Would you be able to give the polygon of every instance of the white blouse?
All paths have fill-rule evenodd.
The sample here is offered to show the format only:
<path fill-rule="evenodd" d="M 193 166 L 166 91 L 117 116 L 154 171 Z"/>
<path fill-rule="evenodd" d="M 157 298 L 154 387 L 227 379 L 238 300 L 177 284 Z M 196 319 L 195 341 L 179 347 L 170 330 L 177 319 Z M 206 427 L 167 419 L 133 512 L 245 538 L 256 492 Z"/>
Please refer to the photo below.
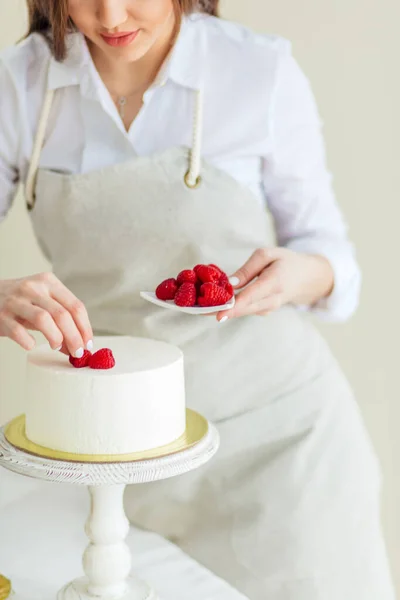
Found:
<path fill-rule="evenodd" d="M 333 193 L 330 175 L 327 171 L 320 119 L 309 83 L 291 54 L 290 44 L 281 38 L 258 35 L 239 25 L 205 15 L 195 15 L 184 20 L 175 48 L 155 83 L 145 94 L 144 106 L 127 133 L 116 108 L 94 66 L 83 36 L 78 33 L 69 35 L 67 59 L 61 63 L 52 58 L 45 39 L 36 34 L 0 54 L 0 221 L 8 212 L 19 181 L 25 182 L 35 134 L 47 84 L 51 88 L 57 90 L 39 167 L 66 173 L 83 173 L 144 155 L 160 152 L 172 146 L 191 146 L 194 89 L 204 88 L 205 101 L 204 110 L 203 156 L 206 160 L 229 174 L 254 192 L 255 200 L 266 204 L 274 218 L 279 244 L 300 252 L 324 255 L 330 262 L 335 272 L 335 287 L 330 297 L 310 309 L 329 320 L 346 320 L 357 308 L 361 278 L 353 247 L 347 237 L 347 228 Z"/>

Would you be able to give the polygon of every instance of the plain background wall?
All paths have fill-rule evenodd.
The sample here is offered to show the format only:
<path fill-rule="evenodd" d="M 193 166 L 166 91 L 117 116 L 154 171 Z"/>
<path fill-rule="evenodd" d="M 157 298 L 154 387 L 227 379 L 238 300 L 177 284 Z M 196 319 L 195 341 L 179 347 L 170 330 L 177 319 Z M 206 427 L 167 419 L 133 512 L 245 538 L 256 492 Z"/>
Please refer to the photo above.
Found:
<path fill-rule="evenodd" d="M 396 460 L 400 453 L 399 418 L 399 310 L 400 306 L 399 273 L 399 244 L 398 239 L 400 212 L 398 193 L 400 186 L 400 128 L 399 37 L 400 3 L 396 0 L 301 0 L 224 0 L 223 13 L 225 17 L 241 21 L 261 31 L 279 34 L 292 40 L 295 54 L 311 80 L 325 125 L 330 169 L 335 173 L 335 185 L 339 201 L 346 215 L 364 273 L 364 285 L 361 309 L 349 324 L 321 326 L 351 380 L 381 460 L 385 477 L 384 500 L 384 524 L 398 588 L 400 593 L 400 480 L 397 472 L 400 468 Z M 11 213 L 0 229 L 0 279 L 38 272 L 47 268 L 35 244 L 20 194 Z M 23 351 L 7 340 L 0 339 L 0 424 L 23 411 L 22 385 L 25 356 Z M 25 31 L 25 0 L 0 0 L 0 48 L 12 43 Z"/>

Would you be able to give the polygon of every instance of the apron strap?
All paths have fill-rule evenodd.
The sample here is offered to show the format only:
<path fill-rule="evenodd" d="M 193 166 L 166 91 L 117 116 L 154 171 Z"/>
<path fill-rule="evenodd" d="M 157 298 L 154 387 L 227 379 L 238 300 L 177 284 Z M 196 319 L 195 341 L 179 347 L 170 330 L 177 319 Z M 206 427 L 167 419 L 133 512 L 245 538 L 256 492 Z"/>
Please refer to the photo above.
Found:
<path fill-rule="evenodd" d="M 36 179 L 41 153 L 45 138 L 47 126 L 54 97 L 54 90 L 48 90 L 46 94 L 33 146 L 33 149 L 25 187 L 25 195 L 28 211 L 33 209 L 35 201 L 35 189 Z"/>
<path fill-rule="evenodd" d="M 194 115 L 193 135 L 192 148 L 190 154 L 190 159 L 189 170 L 185 176 L 185 182 L 188 187 L 193 189 L 198 187 L 201 183 L 201 179 L 200 175 L 201 171 L 201 158 L 202 144 L 203 122 L 203 116 L 204 94 L 202 89 L 196 92 L 196 97 Z"/>

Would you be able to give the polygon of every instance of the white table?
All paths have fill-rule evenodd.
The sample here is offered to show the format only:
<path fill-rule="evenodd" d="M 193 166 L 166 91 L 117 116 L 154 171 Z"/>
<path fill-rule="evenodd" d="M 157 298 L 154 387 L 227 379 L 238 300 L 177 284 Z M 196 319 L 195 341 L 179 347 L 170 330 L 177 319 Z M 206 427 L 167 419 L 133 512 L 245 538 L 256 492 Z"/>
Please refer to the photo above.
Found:
<path fill-rule="evenodd" d="M 32 600 L 54 600 L 57 592 L 64 583 L 83 571 L 79 558 L 88 542 L 82 526 L 86 519 L 88 508 L 87 491 L 78 487 L 35 481 L 1 469 L 0 474 L 0 572 L 12 580 L 14 589 L 22 598 Z M 128 535 L 127 542 L 131 549 L 133 558 L 133 568 L 157 590 L 162 600 L 249 600 L 213 574 L 186 555 L 177 547 L 154 534 L 135 529 Z M 42 572 L 45 563 L 47 572 Z"/>

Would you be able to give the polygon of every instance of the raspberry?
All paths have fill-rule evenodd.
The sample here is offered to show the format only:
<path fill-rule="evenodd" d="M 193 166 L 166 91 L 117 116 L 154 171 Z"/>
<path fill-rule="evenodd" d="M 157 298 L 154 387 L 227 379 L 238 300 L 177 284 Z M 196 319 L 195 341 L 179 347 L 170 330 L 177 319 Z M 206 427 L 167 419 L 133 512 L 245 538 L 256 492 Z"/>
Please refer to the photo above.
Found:
<path fill-rule="evenodd" d="M 219 280 L 218 283 L 220 286 L 225 288 L 226 285 L 229 284 L 229 280 L 228 276 L 224 273 L 222 272 Z"/>
<path fill-rule="evenodd" d="M 220 287 L 223 287 L 229 295 L 229 301 L 234 295 L 234 289 L 232 285 L 228 282 L 224 285 Z"/>
<path fill-rule="evenodd" d="M 209 264 L 208 266 L 213 268 L 217 270 L 221 275 L 225 273 L 216 265 L 214 264 Z"/>
<path fill-rule="evenodd" d="M 182 307 L 193 307 L 196 303 L 196 299 L 197 295 L 196 288 L 195 284 L 188 282 L 184 282 L 180 287 L 177 292 L 175 296 L 175 304 Z"/>
<path fill-rule="evenodd" d="M 93 369 L 103 370 L 112 369 L 115 365 L 115 360 L 113 354 L 111 350 L 107 348 L 104 348 L 99 350 L 90 357 L 89 363 L 89 367 Z"/>
<path fill-rule="evenodd" d="M 164 281 L 157 287 L 156 291 L 156 295 L 158 299 L 165 301 L 169 300 L 173 300 L 178 289 L 178 285 L 176 279 L 171 278 Z"/>
<path fill-rule="evenodd" d="M 218 285 L 223 288 L 231 294 L 231 298 L 233 296 L 234 292 L 233 286 L 230 284 L 228 276 L 225 272 L 216 265 L 210 263 L 209 267 L 211 267 L 219 271 L 220 273 L 220 277 L 218 281 Z"/>
<path fill-rule="evenodd" d="M 177 277 L 177 281 L 178 285 L 181 285 L 186 282 L 192 283 L 196 284 L 198 280 L 196 274 L 194 270 L 184 270 L 179 273 Z"/>
<path fill-rule="evenodd" d="M 228 291 L 216 284 L 208 282 L 202 285 L 200 291 L 200 295 L 198 301 L 199 306 L 205 307 L 216 306 L 220 306 L 226 304 L 231 298 L 231 297 Z"/>
<path fill-rule="evenodd" d="M 70 364 L 74 366 L 76 368 L 82 368 L 88 366 L 89 360 L 92 355 L 90 351 L 84 349 L 84 353 L 82 357 L 80 358 L 73 357 L 72 355 L 69 356 L 69 360 Z"/>
<path fill-rule="evenodd" d="M 219 269 L 209 265 L 198 265 L 195 269 L 197 276 L 202 283 L 218 283 L 221 276 L 221 273 Z"/>

